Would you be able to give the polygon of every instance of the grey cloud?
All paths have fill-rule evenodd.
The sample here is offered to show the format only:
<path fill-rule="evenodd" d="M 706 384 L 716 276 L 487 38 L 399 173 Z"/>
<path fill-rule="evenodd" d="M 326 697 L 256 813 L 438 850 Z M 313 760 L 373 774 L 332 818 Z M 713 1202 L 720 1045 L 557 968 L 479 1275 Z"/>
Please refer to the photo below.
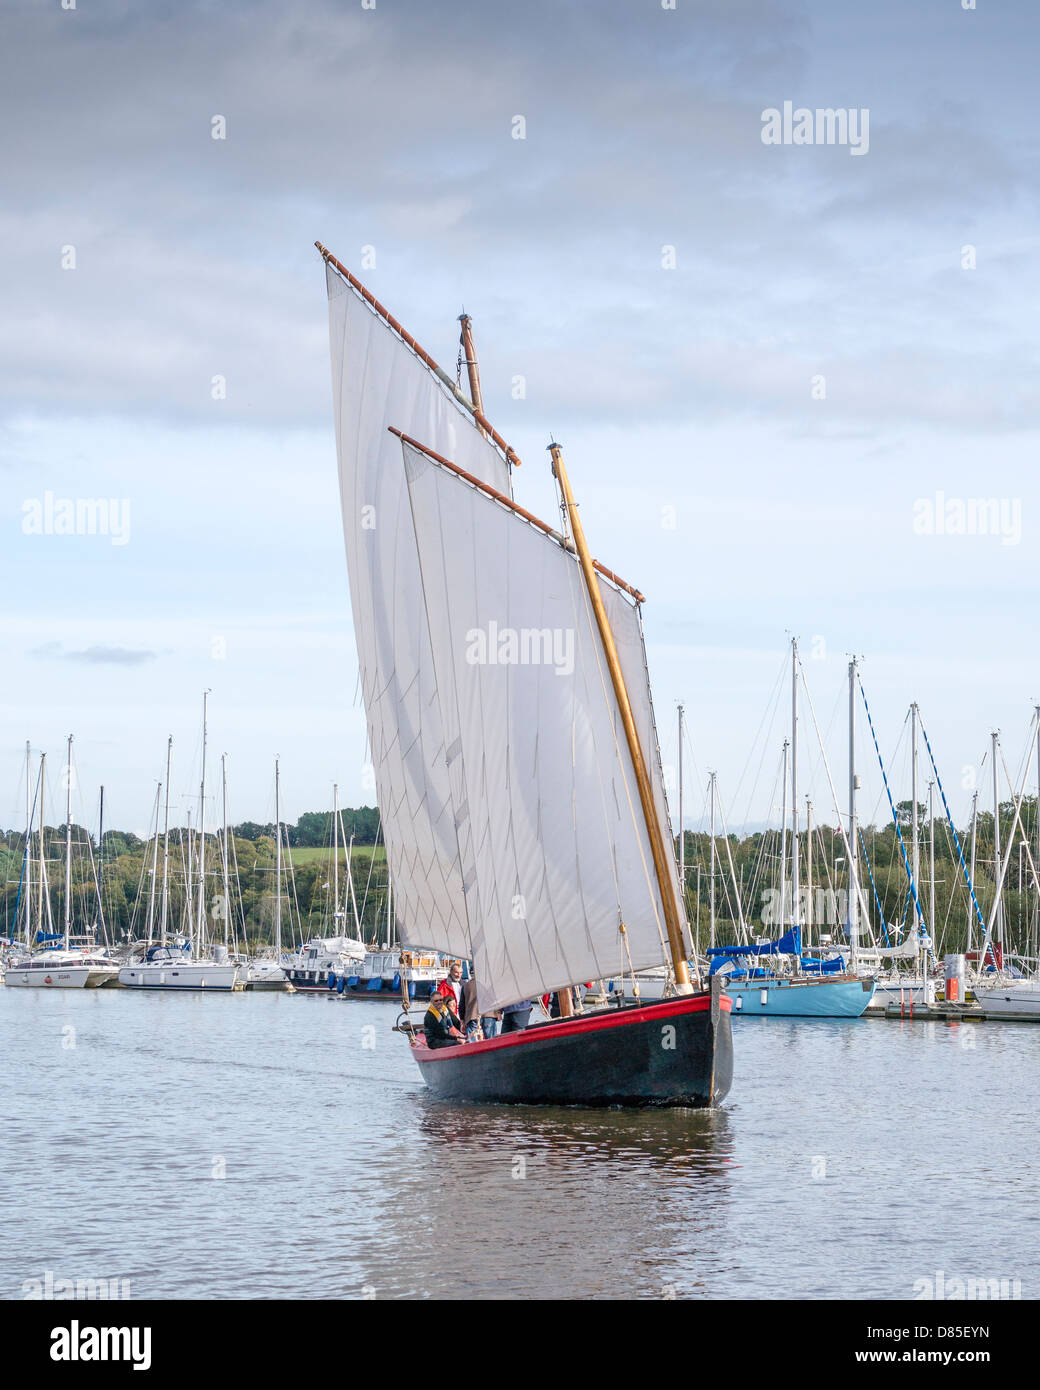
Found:
<path fill-rule="evenodd" d="M 883 418 L 1000 429 L 1015 427 L 1032 403 L 1035 362 L 1006 331 L 1022 292 L 1007 269 L 988 281 L 987 326 L 961 280 L 913 264 L 923 245 L 957 251 L 979 209 L 1029 207 L 1031 164 L 1015 154 L 1023 139 L 963 101 L 909 94 L 873 71 L 871 154 L 853 160 L 844 149 L 765 148 L 760 140 L 762 108 L 787 99 L 835 105 L 834 83 L 809 65 L 819 5 L 736 0 L 724 7 L 685 0 L 671 13 L 650 0 L 488 7 L 473 0 L 344 8 L 319 0 L 287 10 L 269 2 L 229 8 L 187 2 L 152 11 L 114 1 L 31 17 L 0 56 L 6 104 L 20 115 L 1 172 L 17 216 L 0 227 L 9 250 L 8 336 L 0 348 L 1 400 L 72 412 L 105 410 L 217 423 L 327 423 L 329 408 L 324 307 L 315 236 L 355 267 L 363 244 L 378 249 L 372 286 L 447 367 L 454 359 L 453 319 L 463 299 L 476 316 L 490 407 L 517 371 L 530 377 L 529 407 L 575 418 L 632 419 L 649 408 L 672 420 L 758 414 L 799 423 L 804 375 L 836 362 L 857 387 L 831 396 L 830 410 L 854 426 Z M 996 341 L 979 362 L 964 347 L 982 332 Z M 891 43 L 881 5 L 873 37 L 881 55 Z M 228 140 L 210 140 L 210 117 L 227 116 Z M 676 245 L 678 271 L 660 269 L 662 245 Z M 62 245 L 76 245 L 78 269 L 60 269 Z M 510 139 L 513 115 L 527 116 L 527 140 Z M 227 400 L 212 400 L 211 380 L 226 377 Z M 909 381 L 881 359 L 907 360 Z"/>
<path fill-rule="evenodd" d="M 39 657 L 89 664 L 102 664 L 122 666 L 136 666 L 146 664 L 157 659 L 159 654 L 155 651 L 99 644 L 76 650 L 64 647 L 60 642 L 52 641 L 32 650 L 30 654 Z"/>

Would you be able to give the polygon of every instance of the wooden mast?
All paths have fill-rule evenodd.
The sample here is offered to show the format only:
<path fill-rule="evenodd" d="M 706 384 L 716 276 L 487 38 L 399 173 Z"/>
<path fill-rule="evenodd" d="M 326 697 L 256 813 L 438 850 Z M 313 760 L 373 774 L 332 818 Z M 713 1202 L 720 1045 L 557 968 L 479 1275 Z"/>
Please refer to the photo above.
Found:
<path fill-rule="evenodd" d="M 471 398 L 475 411 L 475 417 L 482 432 L 487 438 L 487 433 L 479 424 L 479 420 L 484 414 L 478 362 L 473 341 L 471 317 L 464 312 L 459 317 L 461 328 L 460 342 L 463 350 L 465 364 L 467 368 Z"/>
<path fill-rule="evenodd" d="M 665 845 L 631 705 L 609 621 L 599 588 L 595 570 L 578 514 L 578 510 L 564 465 L 560 446 L 553 442 L 549 447 L 554 475 L 558 480 L 569 520 L 576 550 L 602 642 L 634 769 L 662 901 L 677 990 L 681 995 L 692 992 L 682 933 L 682 920 L 674 884 L 670 875 Z M 561 1014 L 564 999 L 561 993 Z"/>

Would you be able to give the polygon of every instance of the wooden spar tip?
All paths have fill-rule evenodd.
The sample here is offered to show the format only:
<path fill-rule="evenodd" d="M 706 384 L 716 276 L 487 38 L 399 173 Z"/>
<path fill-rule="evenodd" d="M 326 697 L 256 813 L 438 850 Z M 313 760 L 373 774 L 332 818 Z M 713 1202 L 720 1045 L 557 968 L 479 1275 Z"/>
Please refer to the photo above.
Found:
<path fill-rule="evenodd" d="M 574 545 L 548 524 L 487 483 L 468 472 L 394 426 L 388 426 L 388 430 L 403 442 L 445 468 L 524 519 L 551 538 L 573 553 Z M 597 561 L 593 560 L 594 567 L 600 574 L 641 604 L 646 601 L 644 595 Z"/>
<path fill-rule="evenodd" d="M 608 569 L 597 561 L 593 560 L 593 564 L 597 571 L 620 588 L 631 595 L 640 604 L 645 602 L 645 596 L 640 592 L 629 585 L 612 571 Z M 546 449 L 551 454 L 553 478 L 558 478 L 557 463 L 557 455 L 562 451 L 560 445 L 552 440 Z M 575 550 L 573 543 L 565 541 L 568 549 Z"/>
<path fill-rule="evenodd" d="M 500 449 L 511 466 L 519 466 L 523 461 L 498 433 L 478 408 L 464 394 L 438 364 L 354 275 L 319 241 L 315 241 L 314 245 L 327 264 L 333 267 L 407 345 L 432 372 L 442 381 L 452 394 L 473 416 L 477 423 Z"/>

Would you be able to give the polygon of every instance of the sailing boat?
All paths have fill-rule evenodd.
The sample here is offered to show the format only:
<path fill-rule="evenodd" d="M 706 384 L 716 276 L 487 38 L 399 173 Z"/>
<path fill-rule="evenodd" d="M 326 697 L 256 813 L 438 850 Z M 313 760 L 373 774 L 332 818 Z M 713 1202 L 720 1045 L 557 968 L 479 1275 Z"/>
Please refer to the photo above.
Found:
<path fill-rule="evenodd" d="M 802 893 L 800 887 L 800 865 L 797 781 L 799 708 L 798 703 L 799 663 L 797 641 L 792 638 L 792 739 L 783 744 L 780 916 L 781 937 L 777 942 L 708 949 L 713 971 L 727 970 L 726 990 L 734 999 L 734 1013 L 805 1018 L 860 1018 L 873 998 L 874 982 L 844 973 L 842 961 L 832 963 L 839 968 L 827 975 L 832 964 L 814 960 L 810 964 L 817 973 L 807 973 L 803 953 Z M 791 795 L 790 913 L 787 931 L 783 930 L 788 903 L 786 866 L 788 751 Z M 768 970 L 751 962 L 768 958 L 778 963 Z M 790 968 L 786 973 L 779 968 L 779 958 L 786 958 Z"/>
<path fill-rule="evenodd" d="M 558 443 L 549 450 L 570 533 L 564 536 L 513 502 L 510 469 L 520 461 L 484 416 L 468 318 L 462 324 L 472 400 L 319 242 L 326 267 L 342 511 L 363 698 L 402 945 L 472 959 L 480 1012 L 558 990 L 561 1017 L 492 1039 L 431 1050 L 408 1018 L 401 1024 L 426 1083 L 439 1097 L 494 1102 L 707 1106 L 726 1096 L 733 1075 L 729 1004 L 719 982 L 707 991 L 691 982 L 687 960 L 692 948 L 678 885 L 645 659 L 638 592 L 591 559 Z M 658 1002 L 575 1014 L 569 986 L 668 962 L 675 972 L 677 995 Z"/>
<path fill-rule="evenodd" d="M 1037 754 L 1038 803 L 1040 807 L 1040 706 L 1035 706 L 1032 739 L 1025 760 L 1022 782 L 1016 795 L 1012 784 L 1014 816 L 1008 837 L 1006 852 L 1002 855 L 1000 845 L 1000 808 L 997 757 L 999 742 L 997 733 L 993 734 L 994 853 L 996 892 L 985 927 L 981 949 L 978 953 L 979 974 L 974 990 L 975 998 L 985 1015 L 1023 1021 L 1040 1021 L 1040 979 L 1036 976 L 1020 978 L 1021 972 L 1005 959 L 1005 951 L 1002 894 L 1008 868 L 1011 862 L 1021 820 L 1026 779 L 1034 748 Z M 1040 862 L 1040 825 L 1038 825 L 1038 856 L 1035 862 L 1023 833 L 1022 843 L 1029 860 L 1034 885 L 1040 895 L 1040 879 L 1037 875 Z"/>
<path fill-rule="evenodd" d="M 341 907 L 339 881 L 339 840 L 340 818 L 338 798 L 338 786 L 334 786 L 332 826 L 332 936 L 311 938 L 284 968 L 289 982 L 296 991 L 304 993 L 326 992 L 336 987 L 337 981 L 356 975 L 366 956 L 366 946 L 360 938 L 360 930 L 356 925 L 357 937 L 351 937 L 344 932 L 345 906 Z M 281 931 L 281 831 L 277 766 L 276 762 L 276 824 L 277 846 L 276 871 L 276 932 L 279 942 Z M 347 877 L 351 899 L 354 892 L 348 851 Z"/>
<path fill-rule="evenodd" d="M 36 931 L 33 935 L 31 834 L 32 812 L 29 796 L 30 748 L 26 748 L 27 808 L 26 844 L 23 865 L 23 881 L 25 892 L 25 942 L 28 954 L 11 962 L 4 974 L 4 984 L 15 987 L 94 988 L 116 983 L 119 965 L 100 951 L 92 933 L 73 934 L 72 843 L 72 813 L 71 806 L 73 737 L 69 734 L 67 743 L 65 853 L 63 928 L 60 947 L 49 947 L 36 953 L 31 950 L 34 940 L 56 940 L 55 934 L 46 930 L 45 922 L 50 925 L 51 912 L 46 873 L 44 822 L 44 793 L 46 754 L 41 755 L 37 793 L 39 845 Z"/>
<path fill-rule="evenodd" d="M 206 760 L 208 735 L 208 690 L 203 697 L 202 771 L 198 842 L 199 856 L 197 910 L 188 881 L 185 909 L 190 927 L 189 938 L 171 938 L 168 929 L 169 907 L 169 789 L 173 738 L 168 739 L 166 773 L 160 935 L 159 943 L 145 942 L 143 959 L 128 961 L 119 971 L 119 983 L 125 987 L 156 990 L 196 990 L 208 992 L 227 992 L 242 989 L 244 984 L 239 967 L 231 960 L 226 945 L 214 945 L 209 956 L 205 955 L 207 908 L 206 900 L 205 833 Z M 188 872 L 191 864 L 190 822 Z"/>

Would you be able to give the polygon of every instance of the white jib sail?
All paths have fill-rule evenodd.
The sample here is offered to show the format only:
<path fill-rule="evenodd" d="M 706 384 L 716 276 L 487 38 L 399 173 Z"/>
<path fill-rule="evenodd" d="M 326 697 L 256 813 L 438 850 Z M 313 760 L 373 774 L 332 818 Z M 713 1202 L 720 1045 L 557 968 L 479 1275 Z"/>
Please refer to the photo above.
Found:
<path fill-rule="evenodd" d="M 485 1010 L 578 982 L 663 964 L 670 959 L 661 899 L 632 763 L 582 574 L 573 554 L 516 514 L 407 445 L 403 447 L 455 809 L 479 1004 Z M 641 734 L 653 728 L 638 613 L 618 591 L 601 579 Z M 664 807 L 656 741 L 643 755 Z M 627 952 L 618 929 L 623 920 L 627 934 Z"/>
<path fill-rule="evenodd" d="M 470 956 L 458 843 L 451 802 L 433 666 L 399 440 L 387 431 L 393 424 L 504 493 L 509 491 L 508 467 L 430 371 L 330 265 L 327 270 L 333 391 L 343 524 L 358 657 L 376 790 L 388 853 L 400 940 L 406 945 L 428 947 L 462 956 Z"/>

